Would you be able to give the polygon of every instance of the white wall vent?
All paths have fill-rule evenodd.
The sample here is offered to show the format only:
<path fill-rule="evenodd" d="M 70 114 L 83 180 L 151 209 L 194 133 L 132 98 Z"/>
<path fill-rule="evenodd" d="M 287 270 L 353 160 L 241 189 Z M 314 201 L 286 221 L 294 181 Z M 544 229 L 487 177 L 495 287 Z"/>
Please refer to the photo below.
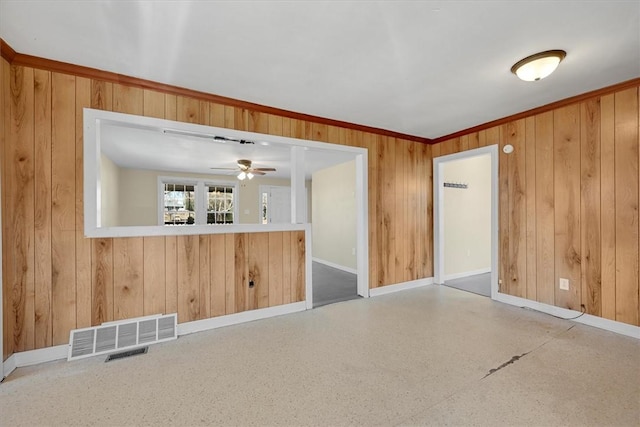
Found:
<path fill-rule="evenodd" d="M 155 315 L 104 323 L 99 326 L 73 330 L 70 333 L 68 360 L 72 360 L 133 348 L 139 346 L 157 343 L 177 339 L 177 313 L 165 315 Z"/>

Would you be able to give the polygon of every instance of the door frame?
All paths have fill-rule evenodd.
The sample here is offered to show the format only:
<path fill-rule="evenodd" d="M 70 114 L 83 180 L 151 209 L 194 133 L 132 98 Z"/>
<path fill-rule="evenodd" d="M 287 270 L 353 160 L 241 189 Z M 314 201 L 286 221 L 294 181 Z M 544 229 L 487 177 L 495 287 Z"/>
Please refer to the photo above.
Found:
<path fill-rule="evenodd" d="M 448 162 L 489 154 L 491 158 L 491 299 L 496 299 L 499 291 L 498 282 L 498 209 L 499 205 L 498 180 L 499 161 L 498 144 L 488 146 L 433 158 L 434 227 L 434 283 L 443 285 L 445 276 L 444 265 L 444 221 L 441 221 L 444 217 L 444 170 L 443 165 Z"/>

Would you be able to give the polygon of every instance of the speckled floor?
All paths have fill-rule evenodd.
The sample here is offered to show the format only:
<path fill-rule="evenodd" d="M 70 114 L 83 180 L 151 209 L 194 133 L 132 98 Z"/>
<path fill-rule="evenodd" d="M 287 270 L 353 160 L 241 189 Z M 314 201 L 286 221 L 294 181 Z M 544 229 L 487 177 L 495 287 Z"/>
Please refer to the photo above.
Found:
<path fill-rule="evenodd" d="M 69 363 L 63 361 L 18 369 L 0 387 L 0 426 L 63 425 L 156 425 L 160 426 L 221 425 L 458 425 L 513 426 L 517 425 L 634 426 L 640 425 L 640 341 L 527 310 L 509 306 L 473 294 L 436 285 L 368 299 L 352 300 L 308 311 L 186 336 L 177 341 L 151 346 L 147 355 L 105 363 L 103 356 Z"/>

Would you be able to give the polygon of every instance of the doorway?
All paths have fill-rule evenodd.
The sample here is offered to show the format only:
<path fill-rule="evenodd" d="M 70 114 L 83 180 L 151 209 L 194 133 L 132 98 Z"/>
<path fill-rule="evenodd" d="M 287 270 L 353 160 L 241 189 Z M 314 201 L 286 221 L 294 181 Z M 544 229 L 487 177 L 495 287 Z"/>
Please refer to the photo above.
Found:
<path fill-rule="evenodd" d="M 435 283 L 446 285 L 496 298 L 498 291 L 498 145 L 494 145 L 434 158 L 434 279 Z M 487 209 L 483 215 L 479 212 L 481 204 Z"/>
<path fill-rule="evenodd" d="M 272 224 L 291 223 L 291 186 L 259 185 L 260 204 L 261 224 Z"/>
<path fill-rule="evenodd" d="M 311 214 L 313 257 L 313 308 L 334 303 L 358 298 L 357 275 L 357 255 L 356 160 L 350 160 L 313 172 L 311 182 Z"/>

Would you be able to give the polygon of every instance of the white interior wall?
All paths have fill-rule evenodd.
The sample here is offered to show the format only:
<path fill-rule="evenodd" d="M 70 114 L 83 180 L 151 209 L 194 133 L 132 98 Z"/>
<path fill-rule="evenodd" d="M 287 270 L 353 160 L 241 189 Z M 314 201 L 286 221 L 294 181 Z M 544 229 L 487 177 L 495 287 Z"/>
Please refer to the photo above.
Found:
<path fill-rule="evenodd" d="M 312 178 L 312 243 L 313 257 L 340 266 L 355 270 L 357 268 L 356 261 L 356 256 L 353 252 L 356 246 L 356 207 L 355 184 L 355 161 L 351 161 L 316 172 Z"/>
<path fill-rule="evenodd" d="M 491 265 L 491 156 L 487 154 L 471 158 L 451 161 L 443 164 L 444 170 L 444 182 L 468 183 L 468 189 L 444 188 L 444 245 L 445 279 L 449 276 L 473 272 L 490 271 Z"/>
<path fill-rule="evenodd" d="M 204 179 L 208 181 L 238 183 L 238 224 L 256 224 L 260 223 L 259 206 L 259 185 L 270 185 L 289 186 L 291 182 L 287 179 L 283 179 L 264 177 L 255 177 L 250 180 L 239 181 L 234 175 L 206 175 L 185 173 L 121 168 L 120 173 L 118 196 L 120 205 L 119 216 L 120 226 L 133 226 L 158 225 L 158 215 L 157 211 L 158 201 L 158 176 L 172 176 L 186 178 Z"/>
<path fill-rule="evenodd" d="M 101 157 L 100 168 L 101 213 L 100 211 L 101 226 L 106 227 L 115 226 L 119 224 L 119 185 L 120 168 L 106 156 L 102 153 Z"/>

